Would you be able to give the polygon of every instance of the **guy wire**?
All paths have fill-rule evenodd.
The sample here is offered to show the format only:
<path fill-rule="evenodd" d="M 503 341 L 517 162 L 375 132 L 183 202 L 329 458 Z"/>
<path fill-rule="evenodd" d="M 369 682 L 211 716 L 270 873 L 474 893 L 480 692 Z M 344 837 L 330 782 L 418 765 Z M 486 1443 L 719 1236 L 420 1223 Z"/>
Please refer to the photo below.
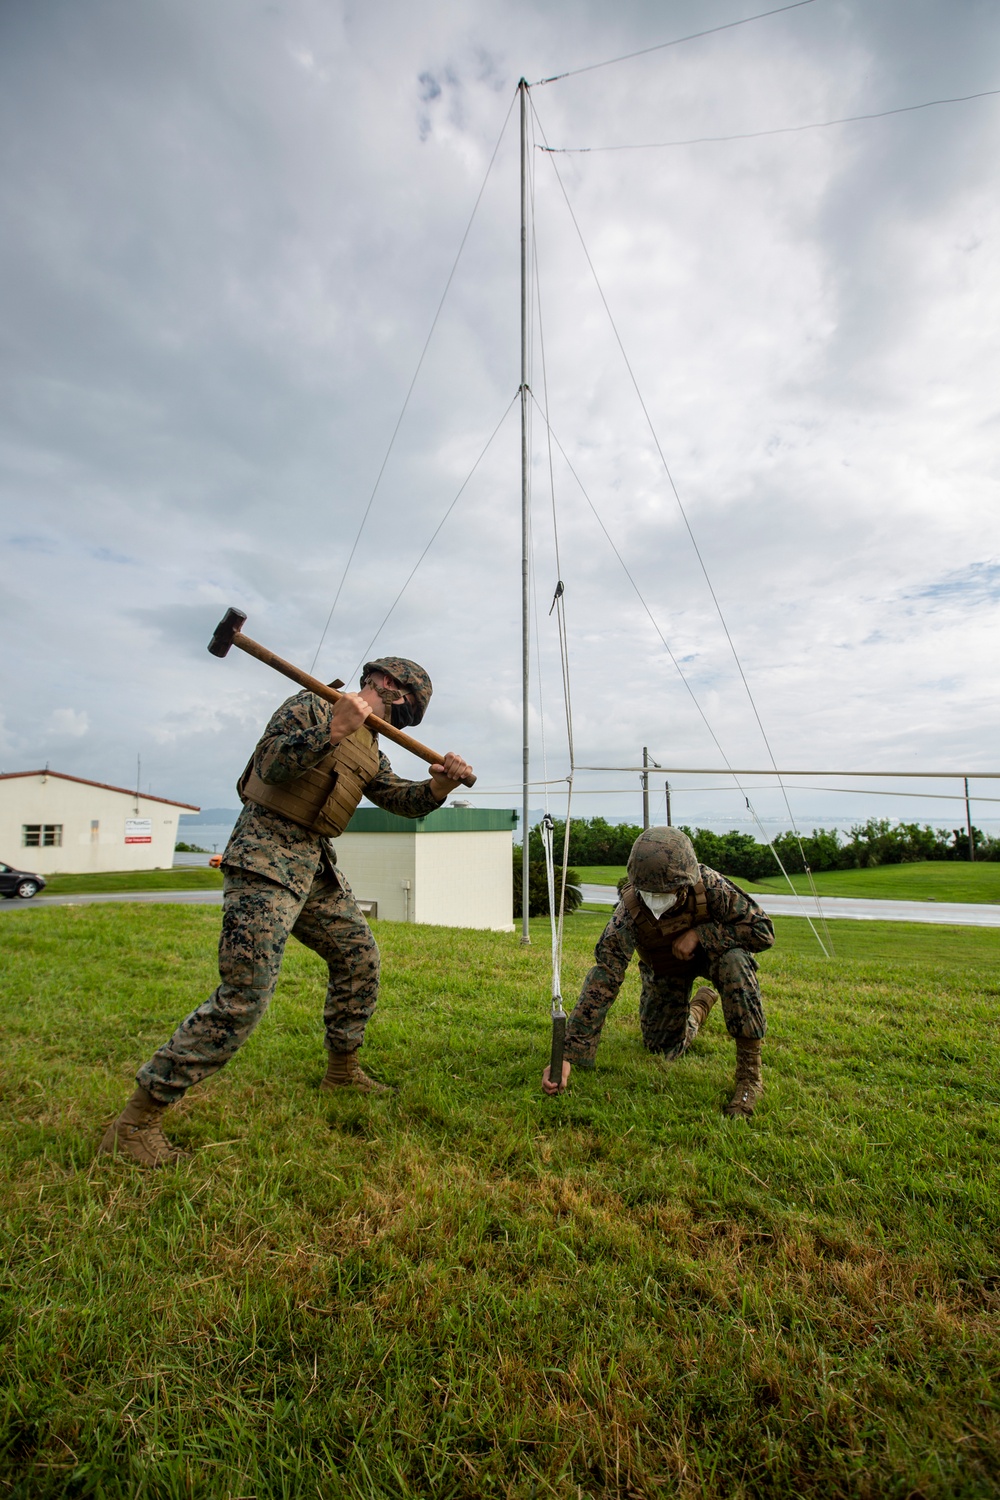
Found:
<path fill-rule="evenodd" d="M 909 105 L 828 120 L 804 123 L 796 125 L 714 136 L 705 136 L 661 142 L 631 143 L 596 146 L 568 147 L 559 148 L 543 145 L 537 149 L 548 154 L 592 154 L 616 151 L 655 150 L 703 144 L 722 143 L 762 138 L 829 128 L 850 123 L 865 122 L 939 106 L 971 101 L 1000 94 L 1000 89 L 992 89 L 966 95 L 935 99 Z"/>
<path fill-rule="evenodd" d="M 815 0 L 794 0 L 790 4 L 687 35 L 597 63 L 587 65 L 539 80 L 536 86 L 542 86 L 615 64 L 679 45 L 683 43 L 740 27 L 765 18 L 811 4 Z"/>
<path fill-rule="evenodd" d="M 362 655 L 355 669 L 355 673 L 359 672 L 374 644 L 415 574 L 478 468 L 519 397 L 519 393 L 515 392 L 504 412 L 432 534 Z"/>
<path fill-rule="evenodd" d="M 817 902 L 819 898 L 806 860 L 794 814 L 777 768 L 777 763 L 751 689 L 705 562 L 692 528 L 644 398 L 585 241 L 566 189 L 554 159 L 550 156 L 550 161 L 599 295 L 609 321 L 659 458 L 696 556 L 769 757 L 782 790 L 787 812 L 799 846 L 804 869 Z M 533 114 L 544 139 L 544 130 L 529 95 Z"/>
<path fill-rule="evenodd" d="M 310 666 L 310 673 L 314 670 L 328 632 L 352 562 L 391 454 L 463 252 L 484 193 L 517 97 L 516 91 L 507 112 L 461 241 L 408 388 L 343 571 L 326 621 Z"/>
<path fill-rule="evenodd" d="M 772 841 L 768 839 L 743 787 L 691 684 L 687 678 L 595 505 L 554 430 L 552 437 L 563 458 L 631 585 L 710 736 L 752 815 L 754 823 L 760 828 L 780 870 L 794 895 L 798 895 Z M 808 914 L 805 915 L 825 956 L 831 956 Z M 797 840 L 802 844 L 789 807 L 789 814 Z M 810 879 L 814 896 L 819 910 L 819 893 Z M 803 866 L 807 862 L 803 854 Z"/>

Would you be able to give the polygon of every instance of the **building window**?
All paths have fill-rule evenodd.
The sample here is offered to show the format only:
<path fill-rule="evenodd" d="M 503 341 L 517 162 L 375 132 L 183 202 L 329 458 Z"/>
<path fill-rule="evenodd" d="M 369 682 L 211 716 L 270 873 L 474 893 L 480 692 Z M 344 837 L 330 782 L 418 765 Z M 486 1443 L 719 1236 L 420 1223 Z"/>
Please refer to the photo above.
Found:
<path fill-rule="evenodd" d="M 90 838 L 91 844 L 99 844 L 99 820 L 92 818 L 90 826 Z"/>
<path fill-rule="evenodd" d="M 23 847 L 33 848 L 44 847 L 62 847 L 63 825 L 41 825 L 22 825 L 22 837 Z"/>

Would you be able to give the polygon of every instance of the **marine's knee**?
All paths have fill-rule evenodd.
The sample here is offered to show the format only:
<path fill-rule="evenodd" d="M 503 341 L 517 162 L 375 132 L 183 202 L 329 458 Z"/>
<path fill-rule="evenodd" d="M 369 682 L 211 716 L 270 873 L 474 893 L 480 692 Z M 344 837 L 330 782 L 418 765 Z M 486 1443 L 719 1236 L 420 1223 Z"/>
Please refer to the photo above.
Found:
<path fill-rule="evenodd" d="M 727 951 L 718 957 L 712 965 L 714 972 L 711 976 L 720 990 L 727 985 L 740 986 L 750 983 L 754 988 L 758 986 L 756 961 L 748 951 L 741 948 L 736 948 Z"/>
<path fill-rule="evenodd" d="M 723 955 L 713 967 L 713 981 L 720 994 L 727 1031 L 733 1038 L 762 1039 L 766 1033 L 766 1023 L 757 971 L 757 965 L 751 954 L 741 949 L 734 949 Z"/>
<path fill-rule="evenodd" d="M 181 1029 L 190 1034 L 242 1034 L 252 1030 L 268 1007 L 274 984 L 260 986 L 233 984 L 223 974 L 221 983 L 205 1002 L 182 1023 Z"/>
<path fill-rule="evenodd" d="M 373 938 L 366 942 L 362 941 L 348 951 L 347 956 L 348 964 L 357 976 L 364 976 L 377 983 L 380 975 L 380 953 L 376 943 Z"/>

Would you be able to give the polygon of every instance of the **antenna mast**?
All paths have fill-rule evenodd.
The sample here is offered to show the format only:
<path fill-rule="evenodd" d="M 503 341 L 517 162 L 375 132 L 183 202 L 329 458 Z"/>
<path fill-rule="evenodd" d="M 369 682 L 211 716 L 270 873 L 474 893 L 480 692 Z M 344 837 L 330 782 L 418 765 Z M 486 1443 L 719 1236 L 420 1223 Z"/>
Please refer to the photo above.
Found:
<path fill-rule="evenodd" d="M 521 373 L 520 394 L 521 416 L 522 584 L 522 913 L 521 945 L 530 945 L 529 910 L 529 693 L 529 504 L 528 422 L 527 279 L 527 129 L 526 112 L 528 85 L 522 76 L 518 86 L 520 98 L 520 179 L 521 201 L 520 237 L 521 341 Z"/>

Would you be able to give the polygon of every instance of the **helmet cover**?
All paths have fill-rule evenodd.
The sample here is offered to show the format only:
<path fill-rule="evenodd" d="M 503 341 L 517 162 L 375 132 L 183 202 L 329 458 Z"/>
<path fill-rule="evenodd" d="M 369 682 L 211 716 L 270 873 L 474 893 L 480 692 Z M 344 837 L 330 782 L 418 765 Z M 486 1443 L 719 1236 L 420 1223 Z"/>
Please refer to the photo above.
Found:
<path fill-rule="evenodd" d="M 361 676 L 362 688 L 371 673 L 382 672 L 390 676 L 406 690 L 413 694 L 416 701 L 415 709 L 403 704 L 395 705 L 391 713 L 391 720 L 398 729 L 421 723 L 432 695 L 432 684 L 429 675 L 421 666 L 410 660 L 402 658 L 386 657 L 366 663 Z M 403 710 L 397 716 L 395 709 Z M 390 717 L 388 709 L 385 717 Z"/>
<path fill-rule="evenodd" d="M 627 863 L 628 878 L 634 888 L 661 894 L 679 891 L 682 887 L 695 885 L 699 878 L 699 867 L 696 854 L 690 839 L 675 827 L 653 827 L 644 831 L 633 844 Z"/>

